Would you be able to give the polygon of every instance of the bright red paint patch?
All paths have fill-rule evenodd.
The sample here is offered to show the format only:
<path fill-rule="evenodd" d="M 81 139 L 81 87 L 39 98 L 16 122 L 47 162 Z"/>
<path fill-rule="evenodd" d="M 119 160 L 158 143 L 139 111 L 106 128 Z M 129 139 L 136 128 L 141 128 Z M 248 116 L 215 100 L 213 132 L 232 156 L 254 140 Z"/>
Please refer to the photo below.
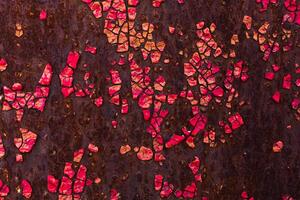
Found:
<path fill-rule="evenodd" d="M 137 154 L 138 159 L 144 161 L 151 160 L 153 156 L 153 151 L 149 148 L 142 146 L 139 148 L 139 150 Z"/>

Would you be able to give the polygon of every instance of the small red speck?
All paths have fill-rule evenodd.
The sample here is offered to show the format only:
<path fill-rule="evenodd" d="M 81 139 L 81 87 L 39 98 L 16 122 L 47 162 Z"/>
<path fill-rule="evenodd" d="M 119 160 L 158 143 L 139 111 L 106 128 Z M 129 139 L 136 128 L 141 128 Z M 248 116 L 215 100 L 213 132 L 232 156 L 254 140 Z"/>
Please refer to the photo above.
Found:
<path fill-rule="evenodd" d="M 94 100 L 94 104 L 98 107 L 100 107 L 103 103 L 103 98 L 101 97 L 99 97 Z"/>
<path fill-rule="evenodd" d="M 91 53 L 92 54 L 96 54 L 97 50 L 97 48 L 89 45 L 87 45 L 85 49 L 85 51 Z"/>
<path fill-rule="evenodd" d="M 246 199 L 248 199 L 248 195 L 246 191 L 243 191 L 241 194 L 241 198 Z"/>
<path fill-rule="evenodd" d="M 101 183 L 102 179 L 101 181 L 101 178 L 97 177 L 96 179 L 95 177 L 94 183 L 97 184 Z"/>
<path fill-rule="evenodd" d="M 282 141 L 277 141 L 277 142 L 273 144 L 273 151 L 274 153 L 278 153 L 281 152 L 282 149 L 284 145 Z"/>
<path fill-rule="evenodd" d="M 121 198 L 121 196 L 119 192 L 115 189 L 111 189 L 110 194 L 110 200 L 117 200 Z"/>
<path fill-rule="evenodd" d="M 5 71 L 8 65 L 5 59 L 3 58 L 1 58 L 0 61 L 0 72 Z"/>
<path fill-rule="evenodd" d="M 276 72 L 280 70 L 280 66 L 273 64 L 272 67 L 274 72 Z"/>
<path fill-rule="evenodd" d="M 280 101 L 280 98 L 281 96 L 279 91 L 278 91 L 274 92 L 274 93 L 272 97 L 273 100 L 277 103 L 281 102 Z"/>
<path fill-rule="evenodd" d="M 47 14 L 46 9 L 45 11 L 44 9 L 40 11 L 40 15 L 39 16 L 40 20 L 46 20 L 47 18 Z"/>
<path fill-rule="evenodd" d="M 95 145 L 90 143 L 88 146 L 88 150 L 93 153 L 97 153 L 99 150 L 99 148 Z"/>
<path fill-rule="evenodd" d="M 273 72 L 266 72 L 265 75 L 265 79 L 269 80 L 273 80 L 275 75 L 274 74 Z"/>
<path fill-rule="evenodd" d="M 118 122 L 116 120 L 112 120 L 112 122 L 111 123 L 113 128 L 117 128 Z"/>
<path fill-rule="evenodd" d="M 17 154 L 16 157 L 16 162 L 23 162 L 23 158 L 22 154 Z"/>
<path fill-rule="evenodd" d="M 82 158 L 84 153 L 84 149 L 79 149 L 79 150 L 74 152 L 73 160 L 74 162 L 78 162 L 79 163 L 80 162 Z"/>

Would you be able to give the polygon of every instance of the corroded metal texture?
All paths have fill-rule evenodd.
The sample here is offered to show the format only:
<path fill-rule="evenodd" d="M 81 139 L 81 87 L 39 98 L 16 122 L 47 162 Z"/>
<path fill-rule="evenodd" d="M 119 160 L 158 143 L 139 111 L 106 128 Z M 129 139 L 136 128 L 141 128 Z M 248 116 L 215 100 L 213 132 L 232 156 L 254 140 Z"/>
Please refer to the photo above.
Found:
<path fill-rule="evenodd" d="M 300 14 L 300 2 L 295 0 L 84 0 L 1 0 L 0 5 L 0 81 L 1 93 L 0 130 L 0 199 L 100 199 L 151 200 L 164 198 L 173 199 L 209 199 L 213 200 L 228 199 L 300 199 L 300 66 L 299 36 Z"/>

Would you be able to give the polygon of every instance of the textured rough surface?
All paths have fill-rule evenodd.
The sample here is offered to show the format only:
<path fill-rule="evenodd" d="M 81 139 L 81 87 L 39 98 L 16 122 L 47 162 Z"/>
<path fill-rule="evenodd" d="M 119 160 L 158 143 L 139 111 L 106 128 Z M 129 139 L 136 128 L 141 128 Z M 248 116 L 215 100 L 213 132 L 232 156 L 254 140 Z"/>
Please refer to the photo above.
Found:
<path fill-rule="evenodd" d="M 112 6 L 122 10 L 122 1 L 128 7 L 136 8 L 136 17 L 109 19 L 107 11 L 99 12 L 97 5 L 88 5 L 92 1 L 70 0 L 12 0 L 0 2 L 0 76 L 1 96 L 0 129 L 0 199 L 5 196 L 2 182 L 10 188 L 6 199 L 72 199 L 76 199 L 76 192 L 81 199 L 159 199 L 165 197 L 172 199 L 182 198 L 207 199 L 295 199 L 300 199 L 300 51 L 299 47 L 300 1 L 284 0 L 167 0 L 163 1 L 141 0 L 135 7 L 134 0 L 113 0 Z M 153 41 L 156 46 L 147 59 L 143 58 L 144 42 L 135 48 L 131 47 L 125 51 L 111 40 L 105 20 L 134 22 L 134 30 L 141 34 L 146 23 L 153 24 L 153 38 L 145 36 L 145 41 Z M 21 108 L 6 110 L 8 104 L 14 107 L 6 88 L 14 88 L 18 91 L 24 91 L 40 102 L 31 107 L 27 104 L 22 118 L 15 117 Z M 208 39 L 223 50 L 218 56 L 213 47 L 211 55 L 202 54 L 198 42 Z M 189 63 L 198 56 L 201 62 L 199 71 Z M 201 103 L 207 93 L 213 99 L 206 105 Z M 198 34 L 207 27 L 214 37 Z M 154 95 L 175 95 L 176 98 L 160 99 Z M 195 95 L 193 100 L 183 95 L 189 90 Z M 150 131 L 158 119 L 160 130 Z M 74 189 L 69 192 L 67 182 L 73 180 Z M 52 67 L 53 72 L 44 70 L 48 62 Z M 246 17 L 251 17 L 252 22 L 250 27 Z M 188 82 L 189 77 L 194 77 L 195 81 Z M 137 84 L 141 89 L 141 95 L 138 89 L 134 90 Z M 43 91 L 37 91 L 36 87 L 43 87 Z M 154 57 L 161 52 L 161 59 Z M 234 71 L 233 75 L 228 75 L 230 69 Z M 130 12 L 125 9 L 125 17 Z M 267 54 L 268 48 L 274 52 Z M 144 83 L 137 83 L 142 78 Z"/>

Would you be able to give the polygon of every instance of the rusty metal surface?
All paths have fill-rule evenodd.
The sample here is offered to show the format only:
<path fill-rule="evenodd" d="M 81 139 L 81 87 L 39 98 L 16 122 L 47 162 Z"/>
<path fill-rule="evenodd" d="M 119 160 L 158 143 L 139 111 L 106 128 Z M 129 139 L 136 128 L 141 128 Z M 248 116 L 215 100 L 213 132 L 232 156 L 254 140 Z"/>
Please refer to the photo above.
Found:
<path fill-rule="evenodd" d="M 10 188 L 8 199 L 23 199 L 16 189 L 21 179 L 29 180 L 33 190 L 31 199 L 57 199 L 57 195 L 47 192 L 47 177 L 49 173 L 57 177 L 62 177 L 65 162 L 72 160 L 74 151 L 94 142 L 99 148 L 99 154 L 84 156 L 83 161 L 88 169 L 90 177 L 101 177 L 101 184 L 86 187 L 80 199 L 109 199 L 110 188 L 116 188 L 121 195 L 121 199 L 143 199 L 147 200 L 160 199 L 159 193 L 154 190 L 154 175 L 158 173 L 163 174 L 176 186 L 183 187 L 193 179 L 193 175 L 186 166 L 197 154 L 203 164 L 203 183 L 197 183 L 197 200 L 206 195 L 210 199 L 240 199 L 241 192 L 246 189 L 256 199 L 281 199 L 285 193 L 296 199 L 300 198 L 300 125 L 286 102 L 291 100 L 293 96 L 288 93 L 280 104 L 274 104 L 269 98 L 278 85 L 266 83 L 263 78 L 266 64 L 262 59 L 258 48 L 254 41 L 250 41 L 242 38 L 237 48 L 237 59 L 245 60 L 249 67 L 249 79 L 246 83 L 234 85 L 239 89 L 239 98 L 247 102 L 242 109 L 236 108 L 246 121 L 243 127 L 230 136 L 226 136 L 226 142 L 214 148 L 204 145 L 200 136 L 195 140 L 196 148 L 192 150 L 185 145 L 179 145 L 165 152 L 167 158 L 162 166 L 153 161 L 147 162 L 138 161 L 133 151 L 125 156 L 119 153 L 120 146 L 127 143 L 133 146 L 152 146 L 152 140 L 146 132 L 147 122 L 143 120 L 143 115 L 136 102 L 130 100 L 128 115 L 117 115 L 118 109 L 109 102 L 106 77 L 110 76 L 109 71 L 112 67 L 111 60 L 118 58 L 113 45 L 109 44 L 103 31 L 104 21 L 97 20 L 91 13 L 87 5 L 78 0 L 25 0 L 0 1 L 0 57 L 5 57 L 9 66 L 0 76 L 1 85 L 11 85 L 16 82 L 22 83 L 25 91 L 33 91 L 43 71 L 45 64 L 50 63 L 53 68 L 53 77 L 50 87 L 50 92 L 44 111 L 26 110 L 21 122 L 16 122 L 14 112 L 0 112 L 0 131 L 7 134 L 2 139 L 7 152 L 5 158 L 0 160 L 0 180 L 7 180 Z M 194 25 L 201 20 L 217 24 L 218 30 L 216 36 L 223 44 L 230 44 L 230 39 L 233 33 L 241 33 L 246 30 L 242 25 L 243 15 L 251 15 L 257 24 L 262 22 L 262 15 L 272 23 L 280 25 L 284 9 L 282 5 L 275 9 L 262 14 L 258 10 L 259 5 L 253 1 L 217 1 L 188 0 L 182 5 L 178 5 L 177 1 L 166 0 L 160 8 L 152 8 L 151 1 L 145 0 L 138 6 L 136 23 L 140 24 L 146 20 L 156 25 L 157 30 L 154 34 L 154 38 L 163 39 L 166 43 L 165 54 L 171 58 L 171 63 L 158 65 L 156 72 L 165 77 L 169 90 L 178 93 L 186 85 L 182 65 L 188 58 L 177 54 L 182 49 L 186 55 L 193 55 L 196 38 Z M 97 94 L 102 95 L 105 103 L 97 109 L 88 98 L 62 97 L 59 74 L 65 65 L 69 51 L 74 50 L 82 52 L 87 42 L 91 42 L 97 49 L 97 55 L 82 55 L 78 64 L 88 63 L 92 67 L 91 72 L 96 73 L 95 80 Z M 182 129 L 191 114 L 191 107 L 186 100 L 178 100 L 174 105 L 168 106 L 169 114 L 161 128 L 164 137 Z M 38 134 L 37 142 L 30 154 L 26 155 L 22 163 L 16 163 L 15 158 L 17 151 L 13 143 L 19 127 L 27 127 Z M 276 60 L 287 68 L 278 72 L 280 77 L 288 71 L 289 63 L 299 63 L 299 48 L 295 45 L 289 52 L 280 54 Z M 124 86 L 120 94 L 129 97 L 131 90 L 129 65 L 125 64 L 119 70 Z M 227 112 L 215 108 L 206 110 L 210 124 L 218 124 L 218 120 Z M 177 35 L 169 35 L 166 27 L 173 23 L 185 33 L 184 37 Z M 279 154 L 272 153 L 272 146 L 275 140 L 284 140 L 284 150 Z M 15 23 L 21 23 L 25 34 L 19 38 L 15 36 Z M 294 44 L 299 44 L 299 26 L 290 25 L 294 34 Z M 41 9 L 46 9 L 48 16 L 46 21 L 41 21 L 38 16 Z M 140 54 L 137 62 L 147 65 L 152 63 L 142 60 Z M 111 125 L 113 119 L 118 119 L 118 126 L 114 129 Z M 74 76 L 84 76 L 84 71 L 79 69 Z M 176 199 L 173 195 L 168 199 Z"/>

